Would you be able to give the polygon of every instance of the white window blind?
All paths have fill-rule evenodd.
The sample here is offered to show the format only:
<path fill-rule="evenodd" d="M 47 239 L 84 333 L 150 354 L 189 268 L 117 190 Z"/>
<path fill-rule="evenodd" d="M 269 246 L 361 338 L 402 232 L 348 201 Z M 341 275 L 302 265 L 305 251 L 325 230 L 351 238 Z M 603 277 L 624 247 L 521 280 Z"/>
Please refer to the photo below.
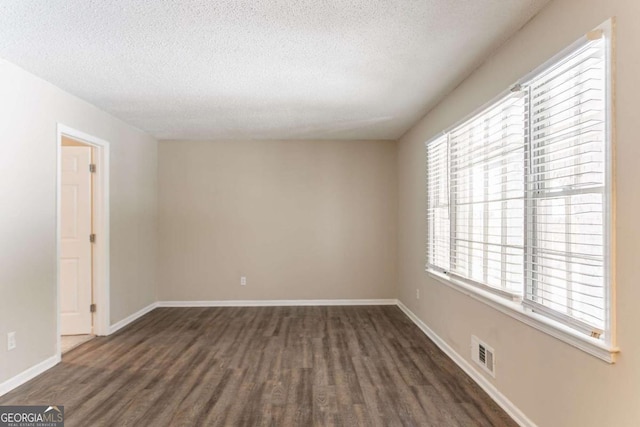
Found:
<path fill-rule="evenodd" d="M 604 39 L 599 39 L 588 43 L 548 70 L 535 77 L 528 85 L 530 116 L 528 150 L 529 156 L 527 190 L 527 227 L 529 234 L 527 251 L 525 304 L 538 311 L 573 322 L 575 326 L 597 337 L 605 328 L 605 289 L 604 212 L 606 128 Z"/>
<path fill-rule="evenodd" d="M 427 149 L 427 222 L 429 226 L 427 234 L 427 265 L 444 270 L 449 270 L 449 247 L 450 233 L 449 210 L 449 183 L 448 160 L 448 141 L 446 135 L 428 145 Z"/>
<path fill-rule="evenodd" d="M 608 329 L 608 219 L 609 199 L 608 132 L 606 40 L 592 35 L 564 57 L 531 78 L 478 114 L 427 144 L 427 267 L 449 277 L 522 302 L 525 307 L 595 337 L 601 337 Z"/>
<path fill-rule="evenodd" d="M 524 124 L 525 112 L 524 97 L 522 93 L 514 93 L 507 96 L 482 113 L 451 131 L 449 135 L 450 155 L 450 202 L 452 213 L 450 274 L 458 278 L 512 293 L 522 294 L 523 273 L 522 266 L 524 239 L 523 225 L 524 205 Z"/>

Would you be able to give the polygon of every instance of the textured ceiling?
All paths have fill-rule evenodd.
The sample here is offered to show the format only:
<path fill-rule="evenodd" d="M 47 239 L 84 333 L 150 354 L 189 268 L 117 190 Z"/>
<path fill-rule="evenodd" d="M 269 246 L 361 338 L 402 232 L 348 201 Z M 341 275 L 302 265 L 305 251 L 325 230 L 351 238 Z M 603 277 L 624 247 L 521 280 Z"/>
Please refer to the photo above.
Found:
<path fill-rule="evenodd" d="M 90 102 L 161 139 L 396 139 L 501 43 L 533 16 L 548 0 L 107 0 L 0 0 L 0 56 Z"/>

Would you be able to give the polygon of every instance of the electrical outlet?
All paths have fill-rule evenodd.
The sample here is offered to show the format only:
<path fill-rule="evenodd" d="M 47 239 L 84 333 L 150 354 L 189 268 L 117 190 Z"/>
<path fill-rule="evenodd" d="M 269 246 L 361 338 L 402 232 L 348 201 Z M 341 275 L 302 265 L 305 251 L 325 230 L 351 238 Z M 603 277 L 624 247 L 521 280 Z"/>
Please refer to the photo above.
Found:
<path fill-rule="evenodd" d="M 416 289 L 416 299 L 420 299 L 420 290 L 418 289 Z"/>
<path fill-rule="evenodd" d="M 247 280 L 246 276 L 241 276 L 240 281 L 240 285 L 242 286 L 246 286 L 247 282 Z"/>
<path fill-rule="evenodd" d="M 9 351 L 15 349 L 17 345 L 16 342 L 16 332 L 9 332 L 7 335 L 7 348 Z"/>

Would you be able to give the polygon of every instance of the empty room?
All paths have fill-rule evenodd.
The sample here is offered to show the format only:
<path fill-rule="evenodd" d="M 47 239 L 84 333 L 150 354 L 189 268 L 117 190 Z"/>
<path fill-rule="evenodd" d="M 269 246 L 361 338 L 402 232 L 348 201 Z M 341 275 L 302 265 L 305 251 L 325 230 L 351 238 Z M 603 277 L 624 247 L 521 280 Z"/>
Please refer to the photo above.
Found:
<path fill-rule="evenodd" d="M 0 0 L 0 427 L 93 426 L 417 426 L 635 427 L 640 425 L 640 290 L 640 228 L 636 220 L 640 211 L 640 1 L 623 0 Z"/>

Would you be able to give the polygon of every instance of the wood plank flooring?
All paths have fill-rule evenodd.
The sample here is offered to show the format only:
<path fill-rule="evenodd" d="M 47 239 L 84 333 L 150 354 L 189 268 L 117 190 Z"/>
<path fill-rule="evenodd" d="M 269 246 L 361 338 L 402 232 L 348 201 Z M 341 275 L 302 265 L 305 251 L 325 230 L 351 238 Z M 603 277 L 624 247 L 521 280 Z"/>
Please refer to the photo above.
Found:
<path fill-rule="evenodd" d="M 449 359 L 395 306 L 339 307 L 159 308 L 110 337 L 98 337 L 68 352 L 56 367 L 0 398 L 0 404 L 52 404 L 65 405 L 66 426 L 412 426 L 515 426 L 514 422 L 462 371 Z"/>

